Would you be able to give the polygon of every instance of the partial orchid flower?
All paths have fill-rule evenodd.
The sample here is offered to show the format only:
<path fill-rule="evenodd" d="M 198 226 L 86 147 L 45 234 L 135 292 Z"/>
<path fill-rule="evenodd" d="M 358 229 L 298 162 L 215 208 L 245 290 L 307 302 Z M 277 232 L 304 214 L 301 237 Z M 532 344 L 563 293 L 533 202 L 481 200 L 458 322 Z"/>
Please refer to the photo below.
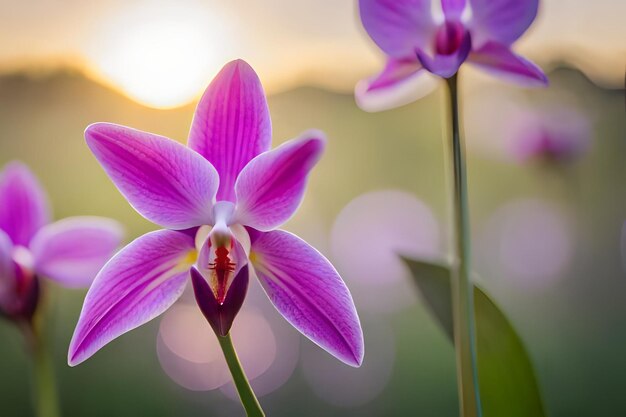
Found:
<path fill-rule="evenodd" d="M 34 320 L 40 303 L 40 296 L 44 288 L 40 280 L 42 276 L 65 287 L 78 288 L 89 286 L 99 270 L 113 254 L 121 242 L 123 231 L 120 225 L 113 220 L 96 217 L 71 217 L 50 224 L 51 215 L 46 194 L 31 171 L 23 163 L 11 162 L 0 174 L 0 315 L 15 323 L 22 331 L 33 358 L 37 391 L 36 415 L 52 417 L 58 415 L 58 408 L 55 385 L 52 370 L 42 337 L 41 320 Z"/>
<path fill-rule="evenodd" d="M 559 171 L 582 159 L 592 148 L 594 140 L 594 114 L 575 98 L 569 95 L 547 93 L 541 94 L 541 100 L 531 100 L 527 94 L 499 89 L 485 89 L 478 93 L 473 93 L 471 104 L 464 106 L 467 133 L 472 142 L 473 151 L 506 162 L 525 164 L 536 164 L 542 167 Z"/>
<path fill-rule="evenodd" d="M 457 384 L 461 417 L 481 417 L 483 408 L 479 385 L 474 304 L 474 286 L 472 276 L 469 204 L 464 142 L 461 138 L 458 85 L 458 70 L 464 62 L 472 63 L 488 71 L 530 86 L 542 86 L 547 84 L 547 78 L 538 66 L 511 51 L 512 45 L 529 27 L 537 15 L 539 0 L 359 0 L 359 11 L 364 28 L 372 39 L 387 56 L 387 64 L 380 74 L 357 85 L 355 89 L 357 103 L 365 110 L 376 111 L 407 103 L 382 100 L 381 95 L 393 99 L 390 90 L 405 91 L 416 86 L 412 82 L 428 74 L 445 79 L 448 91 L 451 132 L 449 154 L 453 189 L 452 198 L 452 221 L 454 233 L 453 260 L 450 269 L 452 316 L 457 364 Z M 425 92 L 430 90 L 421 84 L 420 91 Z M 440 6 L 441 13 L 436 13 L 434 5 Z M 371 104 L 372 97 L 377 104 Z"/>
<path fill-rule="evenodd" d="M 444 78 L 449 78 L 456 74 L 460 66 L 466 61 L 494 74 L 516 81 L 528 86 L 542 86 L 547 84 L 547 78 L 539 67 L 512 51 L 511 46 L 528 28 L 536 17 L 539 0 L 440 0 L 442 13 L 435 13 L 431 0 L 359 0 L 359 10 L 362 23 L 369 36 L 387 56 L 386 66 L 381 73 L 358 84 L 356 88 L 356 101 L 367 109 L 369 101 L 390 90 L 404 90 L 417 78 L 428 72 Z M 429 90 L 422 86 L 424 93 Z"/>
<path fill-rule="evenodd" d="M 113 220 L 95 217 L 71 217 L 50 224 L 50 211 L 45 193 L 28 167 L 18 162 L 9 163 L 0 175 L 0 314 L 12 320 L 31 322 L 38 305 L 40 286 L 40 277 L 46 277 L 65 287 L 74 288 L 88 287 L 100 269 L 112 255 L 120 243 L 123 235 L 122 227 Z"/>
<path fill-rule="evenodd" d="M 554 107 L 542 108 L 539 112 L 535 109 L 529 109 L 519 115 L 510 128 L 511 134 L 511 153 L 518 160 L 522 162 L 529 162 L 536 161 L 559 165 L 568 163 L 577 160 L 590 148 L 592 135 L 591 123 L 587 115 L 573 108 L 562 105 Z"/>
<path fill-rule="evenodd" d="M 309 173 L 322 154 L 325 143 L 321 132 L 311 131 L 270 151 L 271 123 L 264 91 L 254 70 L 245 61 L 237 60 L 226 65 L 208 87 L 197 107 L 186 147 L 168 138 L 108 123 L 97 123 L 88 127 L 85 134 L 88 145 L 110 178 L 133 207 L 145 218 L 165 228 L 140 237 L 119 252 L 99 273 L 88 293 L 69 350 L 69 365 L 76 365 L 87 359 L 110 341 L 160 315 L 179 299 L 190 277 L 198 305 L 220 340 L 236 384 L 243 373 L 228 360 L 235 354 L 228 333 L 246 295 L 249 276 L 256 276 L 276 309 L 295 327 L 314 342 L 347 364 L 359 367 L 363 358 L 363 334 L 350 292 L 331 263 L 315 249 L 293 234 L 276 229 L 292 216 L 302 201 Z"/>

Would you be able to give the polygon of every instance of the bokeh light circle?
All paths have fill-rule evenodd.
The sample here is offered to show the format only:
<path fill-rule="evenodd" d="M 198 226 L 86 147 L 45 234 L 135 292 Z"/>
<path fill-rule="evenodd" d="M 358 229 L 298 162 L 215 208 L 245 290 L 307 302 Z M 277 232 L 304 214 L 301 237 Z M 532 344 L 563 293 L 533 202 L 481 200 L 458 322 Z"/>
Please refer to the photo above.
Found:
<path fill-rule="evenodd" d="M 289 324 L 274 308 L 267 299 L 267 297 L 262 291 L 258 282 L 252 281 L 250 288 L 249 296 L 246 301 L 254 305 L 271 326 L 276 344 L 275 359 L 263 373 L 250 381 L 255 394 L 259 397 L 269 394 L 284 385 L 292 375 L 296 368 L 300 357 L 300 333 Z M 238 395 L 231 380 L 219 389 L 228 397 L 234 401 L 239 401 Z M 248 345 L 254 346 L 253 339 Z"/>
<path fill-rule="evenodd" d="M 303 347 L 302 366 L 304 377 L 316 395 L 332 405 L 349 408 L 363 405 L 373 400 L 380 395 L 388 383 L 392 375 L 396 352 L 395 341 L 393 332 L 389 325 L 375 321 L 368 321 L 361 324 L 368 330 L 364 333 L 366 354 L 361 368 L 354 368 L 342 363 L 314 344 L 308 343 Z"/>
<path fill-rule="evenodd" d="M 180 303 L 168 310 L 161 322 L 157 342 L 157 353 L 163 369 L 176 383 L 190 390 L 201 391 L 216 389 L 229 382 L 231 378 L 217 340 L 212 330 L 197 306 Z M 241 310 L 236 319 L 231 332 L 234 344 L 241 362 L 249 378 L 253 380 L 268 370 L 276 358 L 277 344 L 272 328 L 260 312 L 252 307 Z"/>
<path fill-rule="evenodd" d="M 574 250 L 574 238 L 568 214 L 557 204 L 535 199 L 512 201 L 499 208 L 490 218 L 486 227 L 486 242 L 482 252 L 485 263 L 497 267 L 500 277 L 523 289 L 541 289 L 550 287 L 565 275 L 566 270 L 572 259 Z"/>

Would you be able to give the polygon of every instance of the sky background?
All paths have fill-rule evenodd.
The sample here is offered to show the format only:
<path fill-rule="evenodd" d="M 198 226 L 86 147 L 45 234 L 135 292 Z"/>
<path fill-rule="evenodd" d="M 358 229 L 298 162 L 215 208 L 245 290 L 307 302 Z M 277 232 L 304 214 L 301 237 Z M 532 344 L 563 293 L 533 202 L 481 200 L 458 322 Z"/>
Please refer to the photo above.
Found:
<path fill-rule="evenodd" d="M 350 91 L 358 80 L 376 71 L 382 64 L 382 56 L 363 32 L 357 17 L 356 2 L 351 0 L 228 0 L 156 0 L 122 1 L 42 0 L 20 1 L 0 0 L 0 69 L 8 70 L 27 67 L 69 66 L 83 70 L 92 77 L 111 85 L 145 104 L 160 107 L 183 105 L 194 99 L 225 62 L 237 58 L 245 58 L 258 71 L 269 93 L 283 91 L 301 84 L 322 86 L 340 91 Z M 546 68 L 565 62 L 578 67 L 589 77 L 604 86 L 617 87 L 623 84 L 626 61 L 626 27 L 623 20 L 626 13 L 626 2 L 619 0 L 543 0 L 538 19 L 517 44 L 516 49 Z M 469 78 L 476 75 L 469 70 Z"/>

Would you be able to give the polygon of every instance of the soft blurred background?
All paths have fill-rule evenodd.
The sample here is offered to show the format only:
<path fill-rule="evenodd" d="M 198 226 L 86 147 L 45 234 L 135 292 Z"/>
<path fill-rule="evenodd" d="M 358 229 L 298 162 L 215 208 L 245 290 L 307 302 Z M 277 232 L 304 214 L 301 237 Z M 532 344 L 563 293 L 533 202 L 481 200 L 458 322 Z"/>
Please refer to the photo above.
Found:
<path fill-rule="evenodd" d="M 233 331 L 242 358 L 269 416 L 457 416 L 454 351 L 440 328 L 434 323 L 394 252 L 432 259 L 445 259 L 448 245 L 447 182 L 445 167 L 446 115 L 442 88 L 411 105 L 371 115 L 357 108 L 351 91 L 357 81 L 379 69 L 383 59 L 361 28 L 353 0 L 120 1 L 37 0 L 20 2 L 0 0 L 0 166 L 16 158 L 29 164 L 49 192 L 56 218 L 84 214 L 111 216 L 127 226 L 127 241 L 155 227 L 135 213 L 111 184 L 85 146 L 82 134 L 88 123 L 109 120 L 185 141 L 198 95 L 226 61 L 242 57 L 256 68 L 268 92 L 276 145 L 313 126 L 328 133 L 328 150 L 312 177 L 303 207 L 285 227 L 311 242 L 333 261 L 351 288 L 364 325 L 367 355 L 362 369 L 343 366 L 284 323 L 255 285 Z M 462 68 L 463 111 L 467 141 L 475 268 L 481 282 L 517 327 L 534 363 L 549 416 L 626 416 L 626 189 L 626 123 L 624 81 L 626 62 L 626 1 L 543 0 L 538 19 L 515 48 L 548 70 L 551 86 L 545 90 L 524 90 Z M 50 284 L 46 307 L 63 410 L 66 416 L 227 416 L 242 415 L 211 332 L 188 296 L 162 317 L 117 340 L 74 370 L 66 366 L 66 350 L 86 292 L 63 290 Z M 0 416 L 31 416 L 30 364 L 18 331 L 6 321 L 0 322 Z"/>

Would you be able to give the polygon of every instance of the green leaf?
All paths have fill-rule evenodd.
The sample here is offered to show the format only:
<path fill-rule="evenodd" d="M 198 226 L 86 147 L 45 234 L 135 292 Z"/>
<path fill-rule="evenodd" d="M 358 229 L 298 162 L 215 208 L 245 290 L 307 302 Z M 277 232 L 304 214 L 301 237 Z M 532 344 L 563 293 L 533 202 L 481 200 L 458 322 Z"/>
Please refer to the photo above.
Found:
<path fill-rule="evenodd" d="M 545 413 L 538 385 L 530 359 L 519 336 L 504 314 L 481 288 L 474 286 L 474 303 L 477 338 L 477 354 L 480 390 L 484 417 L 545 417 Z M 453 330 L 451 296 L 451 270 L 445 266 L 405 258 L 404 260 L 409 267 L 419 289 L 430 310 L 452 342 L 453 338 Z"/>

